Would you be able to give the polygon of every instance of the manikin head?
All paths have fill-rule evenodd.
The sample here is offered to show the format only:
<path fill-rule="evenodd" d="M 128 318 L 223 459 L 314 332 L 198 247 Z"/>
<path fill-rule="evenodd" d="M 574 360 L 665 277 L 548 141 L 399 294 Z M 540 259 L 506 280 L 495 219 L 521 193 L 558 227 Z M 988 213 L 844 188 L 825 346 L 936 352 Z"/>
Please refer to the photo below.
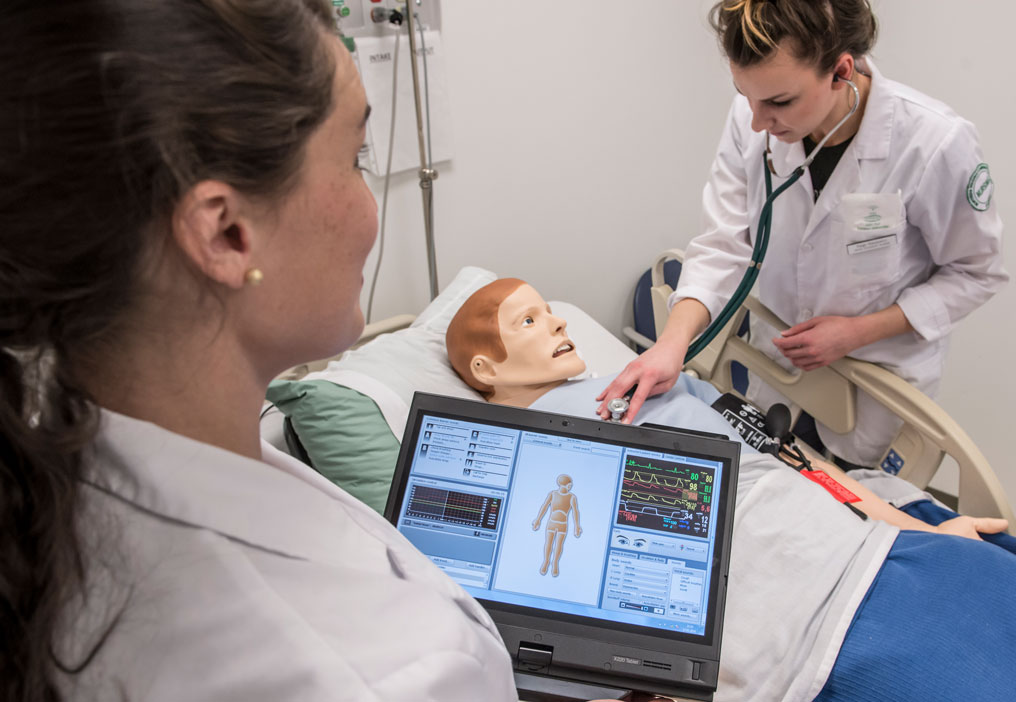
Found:
<path fill-rule="evenodd" d="M 566 474 L 562 474 L 557 477 L 557 483 L 559 487 L 559 492 L 562 494 L 566 494 L 573 488 L 573 482 L 570 476 Z"/>
<path fill-rule="evenodd" d="M 566 321 L 552 314 L 549 306 L 536 291 L 522 280 L 508 278 L 494 281 L 475 292 L 462 306 L 450 322 L 446 335 L 446 347 L 451 365 L 466 383 L 483 393 L 490 402 L 527 406 L 544 393 L 585 370 L 585 363 L 576 353 L 574 344 L 566 334 Z"/>

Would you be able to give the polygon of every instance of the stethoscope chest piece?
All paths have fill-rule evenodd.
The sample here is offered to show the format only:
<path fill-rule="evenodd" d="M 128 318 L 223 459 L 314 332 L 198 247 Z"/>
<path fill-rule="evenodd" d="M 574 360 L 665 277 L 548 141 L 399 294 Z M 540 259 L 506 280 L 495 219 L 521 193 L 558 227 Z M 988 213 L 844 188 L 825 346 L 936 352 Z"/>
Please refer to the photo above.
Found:
<path fill-rule="evenodd" d="M 610 421 L 619 422 L 629 408 L 629 400 L 623 397 L 611 399 L 606 406 L 611 415 Z"/>

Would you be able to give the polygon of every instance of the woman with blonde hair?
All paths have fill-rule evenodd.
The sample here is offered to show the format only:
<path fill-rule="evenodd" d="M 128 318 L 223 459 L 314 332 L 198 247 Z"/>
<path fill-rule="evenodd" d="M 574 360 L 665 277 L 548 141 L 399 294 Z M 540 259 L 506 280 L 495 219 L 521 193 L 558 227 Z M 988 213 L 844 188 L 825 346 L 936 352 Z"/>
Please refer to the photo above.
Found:
<path fill-rule="evenodd" d="M 691 342 L 725 306 L 752 260 L 770 181 L 774 193 L 814 154 L 802 175 L 772 202 L 769 248 L 758 272 L 756 295 L 790 328 L 781 333 L 753 317 L 750 342 L 789 371 L 817 369 L 847 355 L 882 365 L 933 397 L 942 375 L 949 333 L 967 315 L 990 298 L 1008 279 L 1001 254 L 1002 226 L 993 198 L 994 186 L 973 125 L 942 103 L 881 75 L 868 54 L 875 43 L 877 25 L 868 0 L 724 0 L 714 5 L 710 16 L 737 89 L 703 195 L 703 228 L 689 245 L 666 327 L 654 347 L 635 360 L 597 400 L 619 397 L 637 382 L 628 416 L 634 417 L 645 398 L 673 386 Z M 818 423 L 813 442 L 827 448 L 842 467 L 876 467 L 900 427 L 900 421 L 863 392 L 858 393 L 856 430 L 843 436 Z M 758 378 L 752 376 L 747 396 L 763 408 L 786 399 Z"/>

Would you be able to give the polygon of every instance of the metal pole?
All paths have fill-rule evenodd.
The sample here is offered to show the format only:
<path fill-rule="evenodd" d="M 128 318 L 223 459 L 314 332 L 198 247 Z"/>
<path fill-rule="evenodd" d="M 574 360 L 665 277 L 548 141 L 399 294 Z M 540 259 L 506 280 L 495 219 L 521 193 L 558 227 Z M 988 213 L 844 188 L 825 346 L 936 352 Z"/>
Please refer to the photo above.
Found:
<path fill-rule="evenodd" d="M 432 206 L 433 202 L 433 181 L 439 176 L 427 161 L 424 137 L 423 113 L 421 104 L 417 58 L 416 27 L 414 4 L 419 4 L 419 0 L 407 0 L 407 17 L 410 45 L 411 67 L 421 168 L 419 172 L 420 185 L 423 203 L 424 221 L 430 288 L 430 296 L 432 300 L 438 295 L 438 285 L 436 261 L 436 249 L 434 240 Z"/>

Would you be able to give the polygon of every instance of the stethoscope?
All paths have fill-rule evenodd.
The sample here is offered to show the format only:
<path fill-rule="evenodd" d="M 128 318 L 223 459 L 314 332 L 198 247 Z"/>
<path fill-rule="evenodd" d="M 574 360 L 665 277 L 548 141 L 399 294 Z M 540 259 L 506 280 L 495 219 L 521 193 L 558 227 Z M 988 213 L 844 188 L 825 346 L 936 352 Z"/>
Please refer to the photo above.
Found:
<path fill-rule="evenodd" d="M 769 134 L 766 130 L 766 146 L 763 156 L 763 170 L 765 178 L 766 199 L 761 210 L 752 256 L 746 271 L 733 295 L 718 315 L 689 347 L 684 360 L 685 365 L 706 347 L 730 320 L 747 297 L 755 283 L 767 250 L 772 221 L 772 209 L 774 200 L 798 181 L 830 138 L 854 115 L 860 104 L 859 90 L 853 81 L 834 75 L 833 80 L 845 82 L 853 90 L 854 100 L 848 111 L 808 154 L 803 162 L 787 176 L 785 182 L 774 191 L 772 187 L 772 176 L 783 177 L 777 171 L 773 162 Z M 611 399 L 606 406 L 611 413 L 611 421 L 619 422 L 626 412 L 635 389 L 633 386 L 623 397 Z"/>
<path fill-rule="evenodd" d="M 690 346 L 684 360 L 685 365 L 707 346 L 736 312 L 748 295 L 756 280 L 766 253 L 771 229 L 773 201 L 797 182 L 829 139 L 854 115 L 860 104 L 859 90 L 853 81 L 835 76 L 833 80 L 845 82 L 853 91 L 854 100 L 848 111 L 820 141 L 797 168 L 789 175 L 784 183 L 773 192 L 772 185 L 772 176 L 783 177 L 777 172 L 773 162 L 770 141 L 770 133 L 766 130 L 766 147 L 763 156 L 763 170 L 765 178 L 766 200 L 761 210 L 753 252 L 747 269 L 735 292 L 723 309 L 704 331 Z"/>

